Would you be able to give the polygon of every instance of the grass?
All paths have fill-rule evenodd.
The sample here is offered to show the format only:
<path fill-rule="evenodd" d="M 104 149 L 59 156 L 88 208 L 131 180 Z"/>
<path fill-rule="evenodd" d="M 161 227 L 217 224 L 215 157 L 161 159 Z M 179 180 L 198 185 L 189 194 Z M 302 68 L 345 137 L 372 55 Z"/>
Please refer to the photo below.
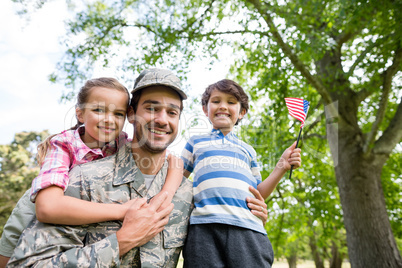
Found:
<path fill-rule="evenodd" d="M 316 267 L 314 261 L 310 260 L 301 260 L 297 262 L 297 268 L 314 268 Z M 273 264 L 272 268 L 287 268 L 289 267 L 287 261 L 281 260 L 275 260 L 274 264 Z M 349 262 L 343 262 L 342 267 L 343 268 L 349 268 L 351 267 Z M 324 265 L 326 268 L 329 267 L 329 263 L 325 261 Z"/>
<path fill-rule="evenodd" d="M 303 260 L 297 262 L 297 268 L 314 268 L 316 267 L 313 260 Z M 272 268 L 287 268 L 289 267 L 287 262 L 282 260 L 275 260 L 274 264 L 273 264 Z M 178 263 L 177 268 L 182 268 L 183 266 L 183 260 L 184 259 L 180 258 Z M 351 267 L 349 262 L 345 262 L 342 264 L 342 268 L 349 268 Z M 326 268 L 329 267 L 329 263 L 327 262 L 324 264 Z"/>

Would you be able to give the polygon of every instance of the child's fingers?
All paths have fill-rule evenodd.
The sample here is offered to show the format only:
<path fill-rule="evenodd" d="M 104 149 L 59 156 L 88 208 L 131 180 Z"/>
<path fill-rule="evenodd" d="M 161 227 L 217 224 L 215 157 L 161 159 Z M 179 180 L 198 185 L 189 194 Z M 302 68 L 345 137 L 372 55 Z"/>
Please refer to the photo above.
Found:
<path fill-rule="evenodd" d="M 149 203 L 151 207 L 152 207 L 157 211 L 165 200 L 168 198 L 168 192 L 160 192 L 151 199 Z"/>
<path fill-rule="evenodd" d="M 295 141 L 288 149 L 292 150 L 296 148 L 296 145 L 297 141 Z"/>

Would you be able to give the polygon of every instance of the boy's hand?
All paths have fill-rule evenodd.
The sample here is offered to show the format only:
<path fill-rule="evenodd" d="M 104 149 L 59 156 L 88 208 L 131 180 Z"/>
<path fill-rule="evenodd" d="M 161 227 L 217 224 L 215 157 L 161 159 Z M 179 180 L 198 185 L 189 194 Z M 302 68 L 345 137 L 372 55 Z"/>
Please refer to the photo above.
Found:
<path fill-rule="evenodd" d="M 277 164 L 279 168 L 283 168 L 285 170 L 290 170 L 292 165 L 293 165 L 293 169 L 295 169 L 301 166 L 301 149 L 299 148 L 295 148 L 296 146 L 296 142 L 294 142 L 290 147 L 285 150 L 281 157 L 281 158 Z"/>

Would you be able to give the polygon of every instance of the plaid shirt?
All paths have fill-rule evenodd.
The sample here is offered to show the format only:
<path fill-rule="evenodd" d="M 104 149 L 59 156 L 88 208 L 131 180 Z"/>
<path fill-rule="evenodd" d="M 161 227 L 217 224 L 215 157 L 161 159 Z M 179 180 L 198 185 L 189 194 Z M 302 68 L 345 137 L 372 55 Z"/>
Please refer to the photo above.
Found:
<path fill-rule="evenodd" d="M 67 130 L 53 137 L 50 141 L 50 148 L 46 155 L 38 176 L 32 181 L 31 194 L 31 201 L 34 202 L 39 191 L 46 188 L 54 185 L 60 187 L 64 190 L 68 187 L 69 180 L 68 172 L 75 166 L 115 154 L 118 149 L 128 141 L 127 135 L 125 132 L 121 132 L 118 138 L 114 141 L 108 143 L 102 148 L 98 148 L 90 149 L 79 137 L 85 133 L 85 127 L 81 127 L 76 130 Z"/>

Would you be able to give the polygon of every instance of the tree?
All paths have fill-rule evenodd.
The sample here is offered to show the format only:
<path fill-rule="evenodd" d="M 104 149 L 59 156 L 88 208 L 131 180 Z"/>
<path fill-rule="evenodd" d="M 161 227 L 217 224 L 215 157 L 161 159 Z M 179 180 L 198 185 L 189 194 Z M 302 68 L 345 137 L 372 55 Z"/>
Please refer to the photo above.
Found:
<path fill-rule="evenodd" d="M 222 49 L 233 49 L 232 75 L 250 91 L 254 100 L 264 99 L 261 103 L 267 103 L 267 94 L 271 105 L 283 106 L 283 96 L 293 95 L 322 103 L 325 107 L 325 121 L 318 122 L 327 127 L 325 135 L 331 151 L 342 208 L 350 261 L 353 267 L 402 267 L 402 260 L 396 244 L 387 212 L 381 176 L 385 164 L 402 138 L 402 104 L 400 91 L 402 51 L 401 12 L 402 4 L 400 0 L 377 1 L 371 0 L 315 1 L 296 0 L 292 1 L 266 1 L 256 0 L 234 1 L 223 0 L 197 1 L 146 1 L 123 0 L 119 1 L 94 1 L 79 12 L 69 24 L 69 30 L 72 36 L 86 36 L 85 41 L 75 39 L 70 36 L 66 39 L 66 57 L 61 61 L 57 71 L 50 77 L 54 81 L 63 81 L 72 88 L 77 80 L 87 77 L 94 62 L 101 62 L 106 66 L 117 54 L 127 52 L 120 68 L 127 72 L 158 64 L 185 71 L 191 61 L 198 55 L 207 55 L 218 61 Z"/>
<path fill-rule="evenodd" d="M 0 231 L 2 234 L 3 227 L 16 204 L 19 199 L 28 188 L 30 188 L 32 180 L 39 174 L 39 167 L 35 161 L 34 149 L 38 143 L 48 136 L 48 131 L 43 131 L 41 132 L 24 132 L 16 133 L 14 139 L 10 144 L 4 145 L 0 145 L 0 226 Z"/>

